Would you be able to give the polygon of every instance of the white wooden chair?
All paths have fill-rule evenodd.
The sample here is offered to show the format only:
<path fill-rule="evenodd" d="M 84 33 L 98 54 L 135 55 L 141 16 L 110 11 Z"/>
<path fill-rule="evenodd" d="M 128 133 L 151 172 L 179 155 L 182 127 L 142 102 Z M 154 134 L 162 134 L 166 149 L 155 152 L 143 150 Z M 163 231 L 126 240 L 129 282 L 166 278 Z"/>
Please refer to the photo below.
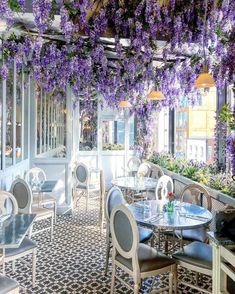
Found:
<path fill-rule="evenodd" d="M 56 217 L 57 211 L 56 198 L 49 194 L 43 193 L 39 193 L 35 191 L 34 192 L 33 186 L 41 183 L 41 184 L 45 182 L 46 180 L 46 176 L 45 171 L 38 167 L 33 167 L 26 173 L 25 178 L 26 181 L 30 186 L 32 190 L 33 196 L 33 205 L 43 206 L 46 205 L 51 205 L 53 206 L 54 216 L 54 221 L 56 224 Z"/>
<path fill-rule="evenodd" d="M 173 288 L 173 275 L 174 277 L 174 290 L 177 294 L 176 268 L 175 261 L 171 258 L 165 255 L 151 247 L 145 244 L 140 243 L 139 240 L 138 227 L 135 219 L 130 210 L 125 205 L 120 205 L 112 210 L 110 221 L 111 233 L 113 242 L 112 263 L 112 273 L 111 294 L 114 293 L 115 283 L 115 279 L 117 279 L 123 283 L 129 289 L 133 290 L 133 288 L 120 277 L 117 274 L 116 267 L 120 268 L 134 279 L 134 294 L 138 294 L 141 287 L 142 280 L 145 278 L 150 277 L 169 272 L 169 286 L 159 289 L 150 293 L 160 293 L 169 290 L 169 293 L 172 294 Z"/>
<path fill-rule="evenodd" d="M 157 185 L 155 191 L 155 197 L 157 201 L 159 199 L 164 201 L 167 200 L 168 194 L 169 192 L 173 192 L 174 188 L 173 180 L 168 176 L 166 175 L 162 175 L 158 180 Z"/>
<path fill-rule="evenodd" d="M 161 178 L 164 174 L 163 170 L 157 165 L 151 165 L 151 170 L 150 177 L 156 179 L 157 179 Z"/>
<path fill-rule="evenodd" d="M 35 222 L 42 221 L 40 220 L 50 219 L 50 225 L 49 227 L 45 227 L 39 230 L 35 231 L 34 232 L 32 227 L 29 235 L 34 235 L 42 232 L 46 230 L 50 230 L 51 241 L 53 237 L 53 225 L 54 211 L 50 209 L 34 206 L 32 205 L 33 201 L 33 198 L 32 191 L 29 185 L 25 180 L 18 178 L 12 183 L 11 188 L 11 193 L 13 194 L 17 201 L 19 212 L 20 213 L 32 213 L 36 214 Z"/>
<path fill-rule="evenodd" d="M 198 184 L 192 184 L 185 186 L 185 187 L 181 193 L 180 197 L 180 201 L 183 202 L 190 203 L 205 207 L 206 209 L 211 210 L 212 206 L 211 197 L 208 192 L 205 188 Z M 171 231 L 167 231 L 164 233 L 166 238 L 165 241 L 165 249 L 167 253 L 168 249 L 168 242 L 170 238 L 171 240 L 174 234 L 174 242 L 177 241 L 176 235 L 179 239 L 181 249 L 182 247 L 185 243 L 194 242 L 192 241 L 206 242 L 208 241 L 207 232 L 207 227 L 205 226 L 201 226 L 201 227 L 194 229 L 181 230 L 177 230 L 173 232 Z"/>
<path fill-rule="evenodd" d="M 140 177 L 149 177 L 151 173 L 151 168 L 149 164 L 145 162 L 143 164 L 142 162 L 137 171 L 137 176 Z"/>
<path fill-rule="evenodd" d="M 128 160 L 127 164 L 127 168 L 123 168 L 123 171 L 124 169 L 126 175 L 131 176 L 135 176 L 137 172 L 140 165 L 141 165 L 141 161 L 138 157 L 134 156 L 133 156 Z"/>
<path fill-rule="evenodd" d="M 36 255 L 37 245 L 35 241 L 29 239 L 29 238 L 25 237 L 22 242 L 18 248 L 8 248 L 3 250 L 2 260 L 3 270 L 3 276 L 5 273 L 5 263 L 12 262 L 13 267 L 13 271 L 15 271 L 15 260 L 16 260 L 27 255 L 32 254 L 32 284 L 35 288 L 36 270 Z M 9 213 L 6 209 L 10 201 L 12 205 L 12 214 L 18 214 L 18 208 L 17 201 L 14 196 L 10 193 L 5 191 L 0 191 L 0 211 Z M 0 293 L 5 293 L 12 294 L 19 293 L 19 288 L 17 283 L 5 277 L 0 276 Z M 6 292 L 3 292 L 5 288 Z"/>
<path fill-rule="evenodd" d="M 185 246 L 180 250 L 174 253 L 172 256 L 175 260 L 177 265 L 178 265 L 190 271 L 196 272 L 196 277 L 195 284 L 191 284 L 182 280 L 177 282 L 190 287 L 197 290 L 204 293 L 212 293 L 205 289 L 202 289 L 198 284 L 198 273 L 210 276 L 212 276 L 212 248 L 210 245 L 200 242 L 196 241 Z"/>
<path fill-rule="evenodd" d="M 105 197 L 106 191 L 105 178 L 103 170 L 101 170 L 100 173 L 100 203 L 99 218 L 99 222 L 101 230 L 102 233 L 103 231 L 104 218 L 105 212 Z"/>
<path fill-rule="evenodd" d="M 86 211 L 88 210 L 88 206 L 89 198 L 91 193 L 97 193 L 100 191 L 100 187 L 99 183 L 95 184 L 90 183 L 90 174 L 88 169 L 86 165 L 82 163 L 78 163 L 75 168 L 74 175 L 75 179 L 74 192 L 74 200 L 75 204 L 74 206 L 76 207 L 78 202 L 82 196 L 86 196 Z"/>
<path fill-rule="evenodd" d="M 0 274 L 0 294 L 19 294 L 19 284 L 15 281 L 7 277 Z"/>
<path fill-rule="evenodd" d="M 114 208 L 120 205 L 121 204 L 126 204 L 122 191 L 117 187 L 112 187 L 108 192 L 106 199 L 105 207 L 106 221 L 106 259 L 105 270 L 105 274 L 107 274 L 109 257 L 110 253 L 110 250 L 112 246 L 111 243 L 112 243 L 110 229 L 110 218 L 113 207 Z M 153 241 L 153 231 L 150 229 L 145 228 L 140 226 L 138 226 L 138 230 L 139 238 L 140 242 L 143 243 L 150 241 L 149 240 Z"/>

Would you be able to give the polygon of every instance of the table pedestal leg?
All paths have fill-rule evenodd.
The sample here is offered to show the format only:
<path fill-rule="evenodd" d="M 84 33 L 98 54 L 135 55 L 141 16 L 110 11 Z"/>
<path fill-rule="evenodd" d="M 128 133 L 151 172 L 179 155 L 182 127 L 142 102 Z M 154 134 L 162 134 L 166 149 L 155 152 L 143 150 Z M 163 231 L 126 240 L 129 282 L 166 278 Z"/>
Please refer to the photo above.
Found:
<path fill-rule="evenodd" d="M 220 292 L 220 246 L 217 246 L 214 242 L 212 245 L 212 293 L 215 294 L 219 294 Z"/>

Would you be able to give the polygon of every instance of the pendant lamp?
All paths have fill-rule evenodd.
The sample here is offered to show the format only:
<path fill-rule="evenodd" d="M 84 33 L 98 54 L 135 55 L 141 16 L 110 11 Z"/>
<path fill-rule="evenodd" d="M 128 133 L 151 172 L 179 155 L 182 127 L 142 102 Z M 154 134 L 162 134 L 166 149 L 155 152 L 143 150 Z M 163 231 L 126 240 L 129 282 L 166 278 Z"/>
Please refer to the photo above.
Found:
<path fill-rule="evenodd" d="M 215 87 L 215 82 L 212 76 L 209 74 L 207 65 L 205 64 L 204 63 L 202 73 L 200 73 L 194 85 L 195 88 L 208 88 Z"/>
<path fill-rule="evenodd" d="M 208 71 L 208 67 L 206 63 L 205 43 L 206 25 L 207 10 L 208 4 L 208 0 L 206 0 L 204 20 L 203 35 L 203 50 L 204 60 L 203 71 L 199 75 L 195 82 L 194 87 L 197 88 L 208 88 L 216 86 L 215 82 L 212 76 L 213 75 L 210 75 Z"/>
<path fill-rule="evenodd" d="M 157 89 L 158 90 L 153 90 L 148 94 L 147 99 L 149 101 L 160 101 L 164 99 L 164 96 L 162 92 Z"/>
<path fill-rule="evenodd" d="M 132 106 L 130 102 L 127 100 L 123 100 L 119 103 L 119 107 L 122 108 L 130 108 Z"/>

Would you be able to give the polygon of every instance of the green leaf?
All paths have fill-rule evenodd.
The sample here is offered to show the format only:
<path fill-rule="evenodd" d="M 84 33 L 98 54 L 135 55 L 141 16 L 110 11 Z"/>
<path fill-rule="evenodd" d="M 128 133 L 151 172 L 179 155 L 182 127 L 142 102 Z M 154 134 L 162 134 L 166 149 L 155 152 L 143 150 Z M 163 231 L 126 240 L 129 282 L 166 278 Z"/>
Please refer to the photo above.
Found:
<path fill-rule="evenodd" d="M 20 6 L 17 0 L 8 0 L 9 7 L 10 7 L 12 11 L 18 12 L 22 11 L 21 10 Z"/>

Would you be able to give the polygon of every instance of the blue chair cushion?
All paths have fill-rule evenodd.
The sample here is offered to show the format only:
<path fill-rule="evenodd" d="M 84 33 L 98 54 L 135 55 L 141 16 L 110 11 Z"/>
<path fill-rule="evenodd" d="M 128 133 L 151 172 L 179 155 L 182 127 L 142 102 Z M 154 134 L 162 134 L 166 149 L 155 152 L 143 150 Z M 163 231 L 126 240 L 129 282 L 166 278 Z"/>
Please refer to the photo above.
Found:
<path fill-rule="evenodd" d="M 6 249 L 5 254 L 6 257 L 17 256 L 15 255 L 21 254 L 29 250 L 31 250 L 37 247 L 37 243 L 35 241 L 28 239 L 30 238 L 25 237 L 18 248 L 12 248 Z"/>
<path fill-rule="evenodd" d="M 0 276 L 0 294 L 7 294 L 7 293 L 16 289 L 19 287 L 19 284 L 15 281 L 5 276 L 1 275 Z"/>
<path fill-rule="evenodd" d="M 138 252 L 138 258 L 140 270 L 141 274 L 143 272 L 147 272 L 156 270 L 175 264 L 175 261 L 171 258 L 167 256 L 151 247 L 145 244 L 140 243 L 139 245 Z M 132 259 L 129 259 L 125 258 L 119 254 L 117 254 L 116 259 L 118 261 L 129 269 L 133 271 L 132 263 Z"/>
<path fill-rule="evenodd" d="M 149 229 L 141 227 L 138 226 L 139 236 L 139 241 L 142 243 L 144 243 L 150 239 L 153 235 L 153 231 Z"/>
<path fill-rule="evenodd" d="M 195 241 L 190 244 L 183 247 L 183 249 L 178 251 L 171 256 L 176 260 L 184 262 L 192 265 L 211 270 L 212 268 L 212 247 L 209 245 L 201 242 Z"/>

